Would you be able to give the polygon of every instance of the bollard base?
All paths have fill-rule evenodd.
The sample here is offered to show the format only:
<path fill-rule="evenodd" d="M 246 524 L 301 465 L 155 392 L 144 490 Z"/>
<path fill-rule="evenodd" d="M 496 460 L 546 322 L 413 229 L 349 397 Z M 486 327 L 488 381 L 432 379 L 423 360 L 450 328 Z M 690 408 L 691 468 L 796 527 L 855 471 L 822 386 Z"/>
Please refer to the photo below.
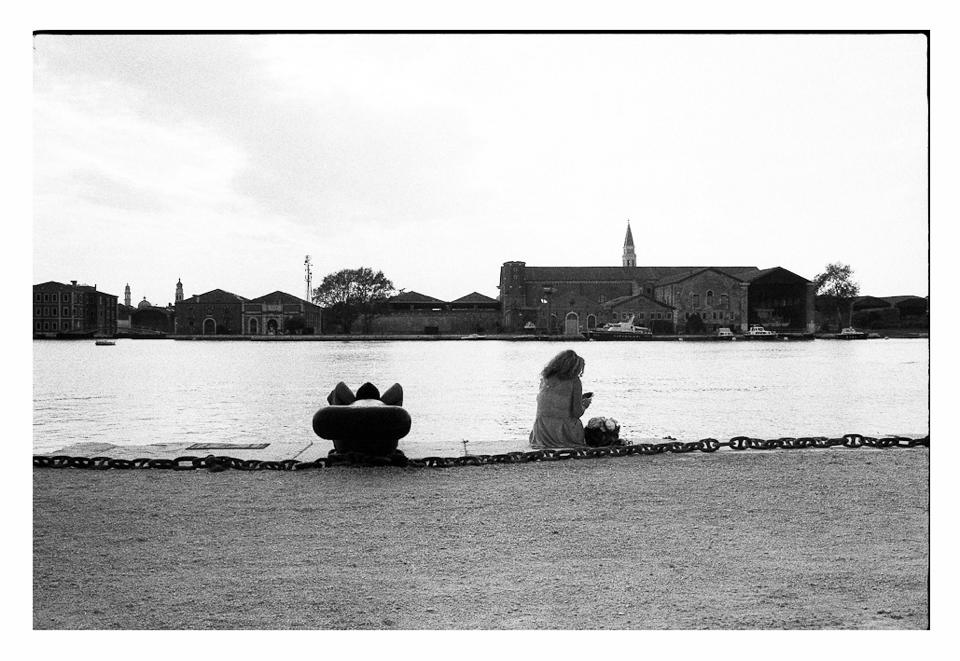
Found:
<path fill-rule="evenodd" d="M 391 453 L 386 455 L 373 455 L 356 452 L 341 452 L 335 449 L 329 452 L 326 462 L 328 466 L 341 465 L 374 466 L 407 466 L 409 462 L 408 458 L 399 450 L 395 450 Z"/>

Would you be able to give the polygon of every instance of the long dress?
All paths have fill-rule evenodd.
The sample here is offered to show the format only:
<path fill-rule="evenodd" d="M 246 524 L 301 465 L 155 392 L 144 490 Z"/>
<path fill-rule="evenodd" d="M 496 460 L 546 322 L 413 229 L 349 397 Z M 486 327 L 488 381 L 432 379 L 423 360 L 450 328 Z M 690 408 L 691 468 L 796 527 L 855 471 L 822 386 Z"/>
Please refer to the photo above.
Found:
<path fill-rule="evenodd" d="M 541 379 L 540 389 L 537 398 L 537 415 L 529 437 L 530 445 L 535 448 L 555 448 L 588 447 L 584 438 L 584 430 L 580 418 L 585 410 L 582 401 L 582 385 L 579 377 L 564 380 L 553 377 Z"/>

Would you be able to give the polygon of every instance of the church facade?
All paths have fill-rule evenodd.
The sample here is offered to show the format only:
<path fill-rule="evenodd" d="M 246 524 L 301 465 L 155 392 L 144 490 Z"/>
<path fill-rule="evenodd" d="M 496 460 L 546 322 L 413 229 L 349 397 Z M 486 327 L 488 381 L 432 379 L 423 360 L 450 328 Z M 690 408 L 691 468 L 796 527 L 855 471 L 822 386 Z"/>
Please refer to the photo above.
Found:
<path fill-rule="evenodd" d="M 638 266 L 631 229 L 628 221 L 621 266 L 567 267 L 547 267 L 529 266 L 523 261 L 508 261 L 502 265 L 500 275 L 501 324 L 504 332 L 538 331 L 553 334 L 577 335 L 606 323 L 621 321 L 634 317 L 634 323 L 652 328 L 655 333 L 715 333 L 717 329 L 726 327 L 736 332 L 746 332 L 750 325 L 757 324 L 783 332 L 812 333 L 814 329 L 815 284 L 781 267 L 762 269 L 752 266 Z"/>

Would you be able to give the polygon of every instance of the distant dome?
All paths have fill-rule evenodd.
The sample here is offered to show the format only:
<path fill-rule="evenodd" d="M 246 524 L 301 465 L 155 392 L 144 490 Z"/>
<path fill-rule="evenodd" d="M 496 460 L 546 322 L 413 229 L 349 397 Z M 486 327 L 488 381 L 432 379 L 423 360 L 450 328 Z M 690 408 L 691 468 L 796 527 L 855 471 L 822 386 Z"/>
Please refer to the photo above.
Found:
<path fill-rule="evenodd" d="M 144 296 L 144 299 L 137 305 L 138 309 L 142 309 L 150 307 L 152 307 L 152 305 Z"/>

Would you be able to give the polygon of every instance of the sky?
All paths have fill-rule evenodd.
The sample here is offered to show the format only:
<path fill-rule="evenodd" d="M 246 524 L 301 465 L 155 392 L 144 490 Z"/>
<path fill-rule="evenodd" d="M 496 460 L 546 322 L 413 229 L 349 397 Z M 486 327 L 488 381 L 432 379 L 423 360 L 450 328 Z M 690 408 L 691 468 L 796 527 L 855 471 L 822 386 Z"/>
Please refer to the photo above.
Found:
<path fill-rule="evenodd" d="M 631 223 L 639 265 L 781 266 L 812 280 L 830 262 L 850 263 L 864 295 L 928 294 L 926 39 L 923 35 L 669 35 L 632 34 L 394 35 L 38 35 L 34 37 L 34 282 L 77 280 L 121 297 L 129 282 L 135 304 L 144 297 L 156 305 L 172 302 L 178 277 L 187 296 L 219 288 L 252 298 L 278 289 L 305 296 L 304 257 L 311 255 L 315 287 L 326 273 L 362 266 L 382 270 L 396 287 L 449 301 L 474 291 L 496 297 L 500 264 L 517 259 L 533 266 L 620 265 L 627 220 Z"/>

